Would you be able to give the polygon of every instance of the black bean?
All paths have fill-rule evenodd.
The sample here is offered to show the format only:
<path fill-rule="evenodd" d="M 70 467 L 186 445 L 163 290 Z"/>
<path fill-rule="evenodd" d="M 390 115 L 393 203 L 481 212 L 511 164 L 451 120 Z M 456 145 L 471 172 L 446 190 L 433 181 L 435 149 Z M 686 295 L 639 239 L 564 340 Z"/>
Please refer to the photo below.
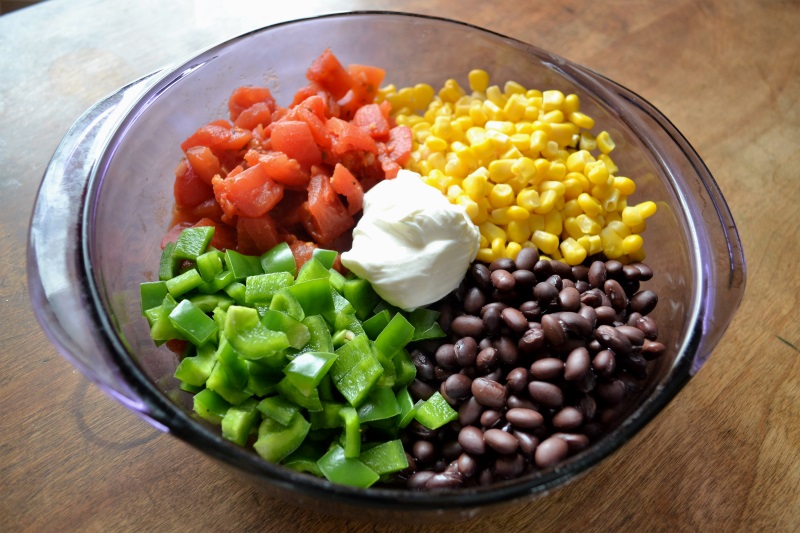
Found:
<path fill-rule="evenodd" d="M 643 357 L 648 360 L 652 360 L 657 358 L 661 356 L 667 350 L 664 344 L 660 342 L 657 342 L 646 339 L 643 344 L 640 352 Z"/>
<path fill-rule="evenodd" d="M 595 312 L 597 319 L 597 325 L 610 325 L 614 323 L 617 319 L 617 313 L 613 308 L 609 306 L 604 306 L 602 305 L 595 308 Z"/>
<path fill-rule="evenodd" d="M 417 376 L 424 380 L 429 381 L 434 379 L 434 364 L 428 357 L 428 356 L 419 350 L 413 350 L 411 354 L 412 361 L 417 369 Z"/>
<path fill-rule="evenodd" d="M 444 368 L 456 369 L 459 367 L 456 356 L 455 348 L 453 344 L 448 343 L 440 346 L 435 353 L 435 360 L 438 365 Z"/>
<path fill-rule="evenodd" d="M 533 294 L 537 301 L 540 307 L 544 309 L 558 297 L 558 289 L 550 283 L 544 281 L 536 284 L 533 289 Z"/>
<path fill-rule="evenodd" d="M 596 413 L 597 406 L 596 401 L 593 396 L 587 394 L 580 399 L 578 407 L 584 415 L 584 420 L 589 420 L 593 419 Z"/>
<path fill-rule="evenodd" d="M 561 324 L 563 329 L 566 331 L 582 337 L 587 337 L 591 335 L 593 330 L 593 326 L 591 322 L 578 313 L 565 311 L 557 313 L 557 317 L 556 317 Z"/>
<path fill-rule="evenodd" d="M 563 408 L 553 416 L 552 423 L 554 427 L 560 430 L 571 430 L 580 426 L 583 422 L 583 413 L 578 409 L 572 406 L 568 406 Z"/>
<path fill-rule="evenodd" d="M 582 294 L 587 291 L 591 289 L 591 285 L 586 281 L 582 280 L 578 280 L 580 281 L 575 282 L 575 288 Z"/>
<path fill-rule="evenodd" d="M 605 264 L 607 275 L 608 278 L 618 278 L 622 276 L 623 268 L 624 265 L 618 260 L 607 260 Z"/>
<path fill-rule="evenodd" d="M 595 389 L 597 397 L 607 404 L 613 405 L 621 402 L 625 397 L 627 393 L 626 388 L 623 382 L 619 380 L 612 380 L 610 381 L 598 383 Z"/>
<path fill-rule="evenodd" d="M 589 267 L 582 265 L 575 265 L 571 267 L 572 277 L 576 282 L 581 281 L 588 281 L 588 277 Z"/>
<path fill-rule="evenodd" d="M 489 269 L 485 265 L 475 262 L 470 269 L 470 274 L 475 284 L 480 288 L 484 290 L 489 290 L 492 286 Z"/>
<path fill-rule="evenodd" d="M 520 408 L 536 410 L 536 405 L 529 399 L 512 394 L 510 394 L 507 400 L 506 405 L 508 409 Z"/>
<path fill-rule="evenodd" d="M 655 322 L 650 316 L 644 316 L 639 318 L 634 325 L 645 333 L 645 338 L 652 341 L 656 340 L 658 336 L 658 330 L 657 326 Z"/>
<path fill-rule="evenodd" d="M 506 376 L 507 386 L 508 390 L 513 393 L 519 393 L 526 390 L 528 381 L 528 370 L 522 367 L 518 367 L 511 370 Z"/>
<path fill-rule="evenodd" d="M 464 337 L 455 342 L 454 346 L 455 358 L 458 365 L 462 367 L 469 367 L 475 364 L 478 352 L 478 344 L 474 338 L 470 337 Z"/>
<path fill-rule="evenodd" d="M 555 260 L 551 262 L 551 266 L 553 273 L 563 278 L 570 278 L 572 275 L 572 267 L 566 263 L 561 261 Z"/>
<path fill-rule="evenodd" d="M 516 268 L 516 264 L 512 259 L 506 258 L 501 258 L 491 262 L 489 266 L 490 273 L 497 270 L 505 270 L 511 272 Z"/>
<path fill-rule="evenodd" d="M 518 342 L 517 346 L 520 353 L 526 356 L 532 355 L 540 351 L 545 346 L 546 338 L 544 331 L 540 328 L 530 329 L 524 333 Z"/>
<path fill-rule="evenodd" d="M 541 319 L 542 313 L 541 308 L 538 303 L 535 299 L 521 303 L 519 307 L 519 311 L 523 314 L 528 321 L 537 321 Z"/>
<path fill-rule="evenodd" d="M 425 465 L 433 463 L 435 459 L 436 451 L 434 444 L 426 440 L 417 440 L 412 447 L 412 454 L 418 464 Z"/>
<path fill-rule="evenodd" d="M 550 261 L 541 259 L 534 264 L 533 271 L 537 278 L 538 279 L 543 280 L 553 274 L 553 269 Z"/>
<path fill-rule="evenodd" d="M 492 484 L 495 480 L 494 475 L 491 469 L 487 468 L 483 470 L 478 474 L 478 481 L 479 485 L 483 486 L 487 486 Z"/>
<path fill-rule="evenodd" d="M 600 325 L 595 331 L 595 338 L 599 341 L 602 346 L 611 350 L 618 355 L 629 355 L 632 351 L 632 346 L 628 338 L 622 334 L 617 332 L 616 328 L 606 325 Z"/>
<path fill-rule="evenodd" d="M 568 381 L 576 381 L 582 379 L 590 369 L 590 355 L 588 351 L 584 346 L 571 351 L 567 357 L 564 370 L 564 379 Z"/>
<path fill-rule="evenodd" d="M 499 334 L 502 323 L 501 312 L 496 306 L 494 307 L 487 308 L 483 315 L 482 323 L 484 332 L 491 336 Z"/>
<path fill-rule="evenodd" d="M 569 447 L 566 441 L 557 437 L 549 437 L 537 446 L 534 457 L 535 463 L 538 467 L 543 469 L 551 467 L 557 464 L 567 457 L 569 451 Z"/>
<path fill-rule="evenodd" d="M 427 400 L 437 391 L 428 384 L 417 378 L 409 385 L 408 390 L 412 397 L 416 400 Z"/>
<path fill-rule="evenodd" d="M 635 327 L 626 325 L 621 325 L 616 328 L 617 332 L 623 334 L 631 342 L 632 346 L 636 347 L 642 345 L 645 339 L 645 335 L 643 331 Z"/>
<path fill-rule="evenodd" d="M 520 451 L 529 459 L 533 459 L 535 450 L 539 443 L 539 439 L 535 436 L 527 432 L 515 430 L 511 433 L 518 439 Z"/>
<path fill-rule="evenodd" d="M 541 322 L 542 327 L 545 336 L 550 343 L 555 346 L 558 346 L 564 343 L 566 339 L 566 333 L 557 317 L 551 314 L 547 314 L 542 317 Z"/>
<path fill-rule="evenodd" d="M 485 443 L 483 433 L 481 430 L 474 426 L 469 425 L 462 428 L 458 435 L 458 441 L 462 448 L 467 452 L 474 455 L 482 455 L 485 451 Z"/>
<path fill-rule="evenodd" d="M 522 270 L 527 270 L 532 271 L 534 267 L 539 260 L 539 253 L 537 248 L 533 247 L 525 247 L 520 250 L 514 262 L 515 262 L 516 268 Z"/>
<path fill-rule="evenodd" d="M 641 313 L 635 312 L 631 312 L 626 315 L 626 325 L 635 327 L 638 322 L 642 317 Z"/>
<path fill-rule="evenodd" d="M 468 453 L 464 452 L 459 456 L 457 460 L 457 464 L 458 470 L 463 476 L 468 478 L 474 476 L 478 469 L 478 463 L 474 457 Z"/>
<path fill-rule="evenodd" d="M 506 420 L 511 423 L 514 427 L 522 429 L 535 429 L 544 425 L 544 417 L 537 410 L 522 408 L 511 408 L 506 413 Z"/>
<path fill-rule="evenodd" d="M 408 488 L 414 490 L 421 490 L 425 488 L 429 480 L 437 474 L 435 472 L 423 470 L 424 471 L 418 471 L 413 474 L 408 478 L 407 483 Z"/>
<path fill-rule="evenodd" d="M 649 314 L 656 306 L 658 302 L 658 296 L 653 290 L 645 290 L 637 293 L 630 299 L 630 308 L 632 312 L 637 312 L 644 316 Z"/>
<path fill-rule="evenodd" d="M 597 314 L 595 309 L 587 305 L 582 304 L 578 311 L 578 313 L 582 316 L 591 324 L 592 328 L 596 327 L 597 321 Z"/>
<path fill-rule="evenodd" d="M 581 303 L 589 306 L 595 308 L 602 305 L 604 293 L 600 289 L 594 288 L 588 290 L 581 294 Z"/>
<path fill-rule="evenodd" d="M 434 380 L 440 382 L 444 381 L 451 376 L 459 372 L 459 368 L 451 368 L 447 369 L 437 365 L 434 368 Z"/>
<path fill-rule="evenodd" d="M 507 395 L 507 390 L 501 383 L 481 377 L 479 377 L 472 382 L 471 391 L 474 397 L 483 405 L 491 408 L 500 409 L 504 407 Z"/>
<path fill-rule="evenodd" d="M 502 363 L 508 366 L 512 366 L 516 364 L 519 358 L 519 352 L 516 343 L 506 336 L 502 336 L 494 340 L 493 344 L 497 352 L 497 356 Z"/>
<path fill-rule="evenodd" d="M 479 421 L 483 408 L 483 406 L 473 397 L 471 397 L 463 402 L 458 409 L 458 422 L 463 426 L 472 425 Z"/>
<path fill-rule="evenodd" d="M 564 362 L 557 358 L 546 358 L 540 359 L 531 364 L 530 369 L 530 374 L 534 379 L 542 381 L 552 381 L 561 378 L 564 373 Z"/>
<path fill-rule="evenodd" d="M 545 407 L 554 408 L 560 408 L 563 404 L 563 391 L 557 385 L 543 381 L 534 380 L 528 384 L 528 391 L 531 398 L 534 402 Z"/>
<path fill-rule="evenodd" d="M 459 472 L 443 472 L 442 473 L 438 473 L 431 477 L 426 483 L 425 488 L 431 490 L 443 490 L 457 488 L 463 485 L 463 478 Z"/>
<path fill-rule="evenodd" d="M 592 287 L 596 289 L 602 289 L 607 277 L 605 264 L 601 261 L 594 261 L 590 266 L 587 275 L 587 280 Z"/>
<path fill-rule="evenodd" d="M 562 279 L 558 274 L 554 274 L 545 279 L 545 283 L 548 283 L 555 287 L 557 291 L 561 291 L 563 287 Z"/>
<path fill-rule="evenodd" d="M 590 442 L 589 438 L 586 435 L 578 433 L 572 433 L 558 432 L 551 435 L 567 442 L 570 454 L 577 453 L 585 449 L 589 446 Z"/>
<path fill-rule="evenodd" d="M 631 264 L 623 266 L 623 276 L 626 281 L 638 281 L 641 275 L 641 271 L 635 266 Z"/>
<path fill-rule="evenodd" d="M 467 293 L 464 300 L 464 309 L 468 314 L 477 315 L 482 307 L 486 304 L 486 296 L 480 288 L 476 287 L 472 287 Z"/>
<path fill-rule="evenodd" d="M 528 319 L 519 310 L 512 307 L 506 307 L 501 313 L 501 317 L 504 323 L 513 331 L 518 334 L 525 332 L 528 328 Z"/>
<path fill-rule="evenodd" d="M 517 449 L 519 444 L 516 438 L 510 433 L 497 429 L 487 429 L 484 433 L 484 440 L 487 445 L 496 451 L 501 454 L 509 454 L 515 452 Z"/>
<path fill-rule="evenodd" d="M 562 290 L 566 288 L 574 288 L 576 283 L 569 279 L 562 278 Z"/>
<path fill-rule="evenodd" d="M 490 278 L 493 286 L 500 291 L 511 291 L 517 283 L 511 273 L 503 269 L 499 269 L 491 272 Z"/>
<path fill-rule="evenodd" d="M 498 479 L 513 479 L 519 477 L 524 472 L 525 466 L 525 461 L 523 456 L 519 453 L 511 455 L 502 455 L 495 460 L 494 468 L 494 472 Z"/>
<path fill-rule="evenodd" d="M 483 349 L 478 353 L 475 364 L 479 371 L 486 372 L 494 368 L 498 358 L 497 351 L 492 345 Z"/>
<path fill-rule="evenodd" d="M 419 438 L 427 440 L 431 440 L 436 438 L 439 434 L 440 430 L 438 429 L 432 429 L 428 428 L 420 423 L 416 420 L 412 420 L 412 421 L 407 427 L 411 434 Z"/>
<path fill-rule="evenodd" d="M 581 308 L 580 293 L 574 286 L 563 288 L 558 295 L 558 303 L 563 311 L 577 311 Z"/>
<path fill-rule="evenodd" d="M 503 417 L 499 411 L 490 409 L 485 411 L 481 414 L 480 421 L 481 425 L 485 428 L 492 428 L 500 424 Z"/>
<path fill-rule="evenodd" d="M 646 281 L 650 280 L 653 276 L 653 270 L 647 265 L 643 263 L 638 262 L 632 264 L 640 271 L 640 275 L 639 279 L 642 281 Z"/>
<path fill-rule="evenodd" d="M 441 452 L 443 457 L 448 460 L 453 461 L 455 460 L 463 453 L 463 449 L 457 439 L 453 439 L 445 442 L 441 447 Z"/>
<path fill-rule="evenodd" d="M 454 319 L 451 325 L 452 332 L 459 337 L 465 337 L 482 338 L 484 331 L 484 323 L 479 317 L 468 315 L 464 315 Z"/>
<path fill-rule="evenodd" d="M 520 289 L 532 287 L 537 281 L 535 275 L 529 270 L 516 270 L 511 274 L 514 278 L 515 282 L 515 286 Z"/>
<path fill-rule="evenodd" d="M 608 377 L 612 376 L 616 368 L 616 363 L 614 353 L 609 350 L 600 350 L 594 357 L 592 361 L 592 366 L 597 374 L 603 377 Z"/>
<path fill-rule="evenodd" d="M 618 281 L 609 278 L 604 285 L 604 291 L 610 300 L 611 302 L 611 306 L 617 311 L 622 311 L 628 306 L 628 299 L 623 288 Z"/>
<path fill-rule="evenodd" d="M 466 399 L 471 395 L 472 380 L 463 374 L 454 374 L 448 378 L 443 384 L 444 389 L 446 392 L 446 396 L 454 400 L 459 401 Z"/>

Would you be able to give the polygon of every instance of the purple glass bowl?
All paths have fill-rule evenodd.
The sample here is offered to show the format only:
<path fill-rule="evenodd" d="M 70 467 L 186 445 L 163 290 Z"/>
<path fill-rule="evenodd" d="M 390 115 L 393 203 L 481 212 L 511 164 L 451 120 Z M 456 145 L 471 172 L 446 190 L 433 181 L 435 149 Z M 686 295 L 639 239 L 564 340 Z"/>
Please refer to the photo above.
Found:
<path fill-rule="evenodd" d="M 734 221 L 715 181 L 689 143 L 662 114 L 637 95 L 586 68 L 519 41 L 465 24 L 436 18 L 399 13 L 359 12 L 299 20 L 260 29 L 206 50 L 175 67 L 162 69 L 132 83 L 93 106 L 77 121 L 57 149 L 42 181 L 31 222 L 28 261 L 29 287 L 35 313 L 48 336 L 64 356 L 106 392 L 162 431 L 171 433 L 294 503 L 314 502 L 315 508 L 343 512 L 357 508 L 360 517 L 464 518 L 485 509 L 538 496 L 575 478 L 609 455 L 651 420 L 702 366 L 730 322 L 743 296 L 746 264 Z M 496 84 L 512 79 L 527 86 L 579 94 L 583 109 L 616 139 L 615 163 L 638 183 L 634 201 L 655 200 L 659 210 L 645 233 L 648 262 L 657 274 L 647 285 L 659 293 L 660 303 L 654 313 L 667 354 L 652 367 L 650 381 L 618 425 L 587 449 L 556 467 L 488 487 L 430 493 L 381 488 L 357 489 L 341 486 L 262 461 L 256 454 L 222 439 L 218 431 L 191 417 L 191 400 L 172 376 L 178 360 L 168 349 L 155 347 L 139 310 L 138 283 L 157 278 L 161 239 L 171 220 L 173 169 L 182 156 L 179 144 L 199 126 L 225 114 L 231 89 L 244 84 L 269 85 L 280 104 L 287 105 L 295 91 L 304 84 L 306 67 L 327 46 L 343 61 L 385 67 L 387 81 L 401 87 L 425 81 L 435 87 L 452 77 L 467 87 L 466 74 L 475 67 L 487 70 Z"/>

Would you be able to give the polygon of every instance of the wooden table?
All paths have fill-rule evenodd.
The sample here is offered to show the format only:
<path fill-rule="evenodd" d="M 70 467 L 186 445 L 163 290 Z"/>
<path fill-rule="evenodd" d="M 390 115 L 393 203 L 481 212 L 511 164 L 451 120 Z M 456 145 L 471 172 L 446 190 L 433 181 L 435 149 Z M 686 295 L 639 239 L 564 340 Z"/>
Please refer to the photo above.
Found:
<path fill-rule="evenodd" d="M 714 0 L 636 3 L 561 1 L 345 1 L 275 2 L 245 1 L 51 0 L 0 18 L 0 265 L 0 531 L 224 530 L 315 531 L 400 531 L 408 528 L 375 526 L 288 507 L 240 483 L 233 475 L 178 440 L 159 433 L 98 390 L 61 358 L 37 325 L 29 305 L 25 272 L 27 226 L 38 183 L 55 147 L 75 119 L 92 103 L 125 83 L 201 48 L 263 25 L 322 12 L 355 9 L 397 9 L 451 17 L 516 37 L 588 66 L 643 95 L 670 118 L 698 150 L 722 188 L 739 227 L 749 263 L 748 288 L 738 315 L 705 367 L 655 421 L 598 468 L 545 499 L 459 526 L 467 530 L 726 531 L 787 531 L 800 529 L 800 322 L 797 318 L 800 250 L 798 172 L 800 168 L 800 31 L 800 3 Z"/>

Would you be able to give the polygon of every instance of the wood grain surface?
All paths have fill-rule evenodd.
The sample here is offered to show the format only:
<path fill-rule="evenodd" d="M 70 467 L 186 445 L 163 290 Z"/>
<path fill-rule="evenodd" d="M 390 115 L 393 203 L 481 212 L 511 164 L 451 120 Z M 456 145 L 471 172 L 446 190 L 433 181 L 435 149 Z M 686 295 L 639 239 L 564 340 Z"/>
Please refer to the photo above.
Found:
<path fill-rule="evenodd" d="M 445 531 L 457 528 L 469 531 L 800 531 L 800 231 L 800 102 L 800 2 L 785 0 L 576 1 L 465 0 L 261 2 L 257 1 L 51 0 L 0 17 L 0 317 L 0 531 Z M 738 314 L 705 367 L 652 423 L 596 469 L 544 498 L 454 526 L 379 525 L 323 515 L 275 501 L 175 438 L 159 433 L 84 379 L 50 344 L 34 318 L 26 290 L 25 257 L 28 224 L 35 193 L 50 156 L 71 124 L 94 102 L 129 81 L 202 48 L 262 25 L 324 12 L 354 9 L 392 9 L 451 17 L 518 38 L 585 65 L 639 93 L 667 115 L 695 147 L 719 183 L 738 225 L 748 262 L 747 290 Z"/>

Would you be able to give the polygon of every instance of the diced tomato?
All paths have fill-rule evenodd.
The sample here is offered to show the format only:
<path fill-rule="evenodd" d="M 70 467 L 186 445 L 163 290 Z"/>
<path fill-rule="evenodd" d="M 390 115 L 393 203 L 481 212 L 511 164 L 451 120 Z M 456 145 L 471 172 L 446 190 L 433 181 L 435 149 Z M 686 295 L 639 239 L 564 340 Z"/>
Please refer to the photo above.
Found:
<path fill-rule="evenodd" d="M 322 150 L 330 148 L 331 144 L 330 132 L 325 124 L 325 104 L 322 98 L 318 95 L 314 95 L 300 103 L 289 111 L 284 119 L 289 120 L 297 120 L 305 122 L 308 126 L 315 141 Z"/>
<path fill-rule="evenodd" d="M 269 89 L 265 87 L 242 86 L 234 90 L 228 101 L 228 106 L 231 120 L 235 122 L 242 112 L 255 104 L 260 103 L 266 104 L 270 111 L 274 111 L 276 107 L 276 103 Z"/>
<path fill-rule="evenodd" d="M 322 162 L 322 154 L 308 125 L 304 121 L 282 120 L 272 125 L 271 141 L 273 150 L 285 153 L 289 158 L 297 160 L 301 166 L 307 169 Z"/>
<path fill-rule="evenodd" d="M 239 128 L 233 128 L 215 123 L 210 123 L 200 128 L 182 143 L 181 147 L 185 152 L 190 148 L 197 146 L 205 146 L 210 148 L 215 151 L 226 150 L 238 150 L 244 147 L 249 142 L 252 137 L 252 132 Z"/>
<path fill-rule="evenodd" d="M 275 220 L 269 215 L 266 214 L 257 218 L 239 217 L 237 221 L 236 231 L 239 243 L 238 252 L 251 255 L 260 255 L 277 245 L 281 240 L 279 237 Z"/>
<path fill-rule="evenodd" d="M 351 88 L 353 83 L 347 71 L 333 54 L 330 49 L 326 49 L 318 58 L 314 60 L 306 73 L 307 78 L 332 94 L 335 99 L 341 99 Z"/>
<path fill-rule="evenodd" d="M 298 271 L 313 255 L 314 250 L 318 248 L 318 246 L 312 242 L 308 242 L 299 240 L 295 240 L 289 244 L 291 250 L 295 259 L 296 267 Z"/>
<path fill-rule="evenodd" d="M 185 211 L 187 215 L 191 220 L 195 221 L 206 218 L 218 221 L 221 219 L 223 212 L 215 197 L 212 197 L 199 204 L 190 210 Z"/>
<path fill-rule="evenodd" d="M 348 66 L 347 70 L 351 80 L 351 91 L 339 100 L 342 118 L 350 118 L 362 106 L 373 102 L 376 96 L 385 75 L 385 70 L 378 67 L 363 65 L 352 64 Z"/>
<path fill-rule="evenodd" d="M 336 155 L 340 155 L 352 151 L 366 151 L 377 155 L 378 151 L 376 143 L 368 133 L 355 125 L 339 118 L 332 117 L 327 120 L 326 124 L 332 135 L 332 152 Z"/>
<path fill-rule="evenodd" d="M 362 106 L 356 111 L 353 119 L 353 123 L 368 133 L 373 139 L 382 141 L 388 138 L 390 129 L 388 121 L 379 105 L 374 103 Z"/>
<path fill-rule="evenodd" d="M 378 159 L 385 179 L 392 179 L 396 177 L 402 167 L 389 155 L 389 151 L 385 147 L 385 145 L 380 145 Z"/>
<path fill-rule="evenodd" d="M 176 204 L 179 208 L 193 208 L 208 199 L 214 197 L 214 192 L 210 185 L 201 180 L 195 173 L 190 165 L 184 160 L 178 166 L 176 170 L 176 178 L 173 187 L 173 191 Z"/>
<path fill-rule="evenodd" d="M 216 221 L 209 218 L 203 218 L 193 225 L 196 227 L 212 226 L 215 228 L 214 233 L 210 242 L 210 246 L 223 251 L 229 249 L 236 249 L 237 243 L 237 238 L 235 230 L 230 226 L 221 222 Z"/>
<path fill-rule="evenodd" d="M 215 175 L 220 174 L 220 165 L 219 160 L 214 154 L 211 149 L 205 146 L 196 146 L 189 148 L 186 152 L 187 160 L 193 171 L 201 180 L 210 185 L 212 179 Z"/>
<path fill-rule="evenodd" d="M 272 117 L 272 111 L 266 102 L 257 102 L 241 112 L 235 120 L 234 125 L 239 128 L 252 130 L 261 125 L 266 125 L 270 124 Z"/>
<path fill-rule="evenodd" d="M 271 180 L 261 164 L 257 164 L 232 176 L 232 171 L 226 179 L 214 178 L 213 183 L 214 194 L 228 220 L 237 215 L 256 218 L 265 214 L 279 202 L 283 195 L 283 185 Z"/>
<path fill-rule="evenodd" d="M 300 163 L 297 160 L 289 158 L 285 153 L 279 152 L 271 152 L 260 156 L 259 159 L 265 170 L 269 178 L 288 187 L 301 187 L 305 188 L 310 178 L 309 172 L 301 167 Z"/>
<path fill-rule="evenodd" d="M 405 164 L 409 158 L 412 148 L 412 131 L 406 126 L 397 126 L 389 130 L 389 138 L 387 145 L 391 158 L 395 160 L 401 166 Z"/>
<path fill-rule="evenodd" d="M 361 185 L 355 177 L 347 168 L 340 164 L 336 164 L 331 180 L 331 184 L 335 192 L 346 197 L 347 201 L 347 211 L 350 215 L 354 215 L 362 209 L 364 191 Z"/>
<path fill-rule="evenodd" d="M 308 191 L 308 208 L 311 218 L 306 227 L 308 231 L 317 243 L 323 244 L 332 241 L 354 226 L 354 221 L 332 187 L 328 176 L 321 174 L 315 174 L 310 181 Z"/>

